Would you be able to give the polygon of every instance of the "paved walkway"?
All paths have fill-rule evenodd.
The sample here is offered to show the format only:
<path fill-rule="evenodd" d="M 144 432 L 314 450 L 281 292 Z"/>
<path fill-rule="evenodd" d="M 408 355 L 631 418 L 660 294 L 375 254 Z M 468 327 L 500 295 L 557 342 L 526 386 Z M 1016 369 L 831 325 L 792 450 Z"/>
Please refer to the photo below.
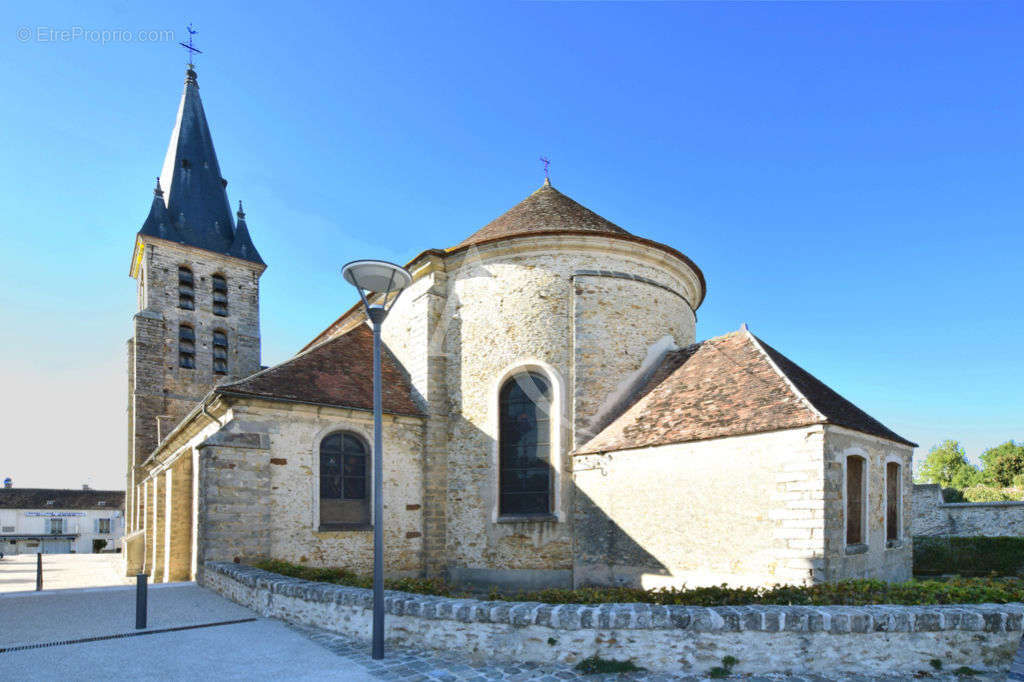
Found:
<path fill-rule="evenodd" d="M 374 678 L 297 631 L 276 620 L 259 618 L 256 614 L 190 582 L 150 587 L 148 630 L 134 630 L 134 587 L 52 591 L 0 595 L 0 678 L 16 680 L 96 680 L 100 679 L 169 680 L 215 679 L 220 680 L 349 680 L 363 682 Z M 247 622 L 198 627 L 243 619 Z M 9 650 L 24 645 L 38 645 L 34 648 Z M 91 637 L 94 641 L 74 642 Z"/>
<path fill-rule="evenodd" d="M 43 554 L 43 567 L 44 589 L 60 589 L 124 585 L 135 582 L 133 578 L 126 578 L 123 574 L 122 555 L 114 553 L 106 554 Z M 37 554 L 22 554 L 20 555 L 5 555 L 0 561 L 0 593 L 23 591 L 34 591 L 36 586 L 36 570 Z"/>

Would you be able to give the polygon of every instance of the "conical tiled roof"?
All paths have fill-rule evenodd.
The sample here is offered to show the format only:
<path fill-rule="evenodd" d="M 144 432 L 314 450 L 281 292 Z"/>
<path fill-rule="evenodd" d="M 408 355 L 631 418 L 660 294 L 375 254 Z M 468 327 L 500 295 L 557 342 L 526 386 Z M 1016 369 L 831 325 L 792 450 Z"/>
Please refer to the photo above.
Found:
<path fill-rule="evenodd" d="M 239 208 L 237 214 L 237 222 L 235 232 L 234 240 L 226 255 L 228 255 L 252 262 L 264 264 L 250 237 L 245 218 L 245 214 L 242 208 L 241 200 L 239 203 Z"/>
<path fill-rule="evenodd" d="M 161 174 L 161 182 L 164 188 L 169 213 L 185 243 L 219 253 L 225 253 L 234 240 L 234 226 L 226 191 L 226 183 L 222 177 L 202 103 L 195 72 L 190 68 L 187 72 L 185 85 Z"/>
<path fill-rule="evenodd" d="M 202 103 L 195 71 L 190 67 L 186 72 L 185 84 L 159 181 L 163 188 L 161 201 L 166 207 L 166 220 L 160 215 L 155 201 L 150 215 L 139 234 L 153 236 L 262 264 L 246 228 L 237 235 L 226 191 L 227 182 L 222 177 Z M 167 227 L 155 229 L 166 222 Z"/>
<path fill-rule="evenodd" d="M 457 245 L 458 248 L 506 237 L 519 236 L 545 232 L 577 232 L 628 235 L 627 231 L 597 214 L 555 189 L 546 179 L 544 184 L 525 199 Z"/>
<path fill-rule="evenodd" d="M 150 212 L 138 234 L 147 235 L 170 241 L 181 242 L 181 237 L 175 228 L 171 220 L 165 204 L 159 178 L 156 179 L 156 186 Z"/>

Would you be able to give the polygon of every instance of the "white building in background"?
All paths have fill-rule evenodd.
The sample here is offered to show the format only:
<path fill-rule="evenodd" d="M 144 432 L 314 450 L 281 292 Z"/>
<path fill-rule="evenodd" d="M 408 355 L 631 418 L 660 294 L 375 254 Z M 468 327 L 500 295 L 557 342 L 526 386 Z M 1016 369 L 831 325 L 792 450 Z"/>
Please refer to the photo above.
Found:
<path fill-rule="evenodd" d="M 21 489 L 12 487 L 9 478 L 0 489 L 0 553 L 7 555 L 27 553 L 91 553 L 120 551 L 120 544 L 124 531 L 123 505 L 125 492 L 92 490 L 84 486 L 82 490 L 25 488 Z"/>

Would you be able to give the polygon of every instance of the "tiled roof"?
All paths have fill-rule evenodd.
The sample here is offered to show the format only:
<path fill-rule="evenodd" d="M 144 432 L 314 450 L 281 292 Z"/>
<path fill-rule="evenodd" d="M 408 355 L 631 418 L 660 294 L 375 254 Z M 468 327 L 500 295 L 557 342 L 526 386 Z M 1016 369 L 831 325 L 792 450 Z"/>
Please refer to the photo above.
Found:
<path fill-rule="evenodd" d="M 544 184 L 525 199 L 460 243 L 457 248 L 505 237 L 526 235 L 531 233 L 559 231 L 598 233 L 630 234 L 625 230 L 556 190 L 546 179 Z"/>
<path fill-rule="evenodd" d="M 123 507 L 125 496 L 125 491 L 60 489 L 19 488 L 0 488 L 0 508 L 11 509 L 106 509 L 117 510 Z M 46 504 L 52 500 L 53 504 Z"/>
<path fill-rule="evenodd" d="M 868 415 L 791 361 L 746 331 L 740 331 L 711 339 L 668 354 L 619 416 L 592 439 L 577 449 L 577 453 L 604 452 L 756 433 L 826 423 L 844 427 L 911 446 L 915 444 L 901 437 Z"/>
<path fill-rule="evenodd" d="M 301 353 L 285 362 L 254 374 L 240 381 L 219 386 L 215 391 L 223 394 L 255 397 L 329 406 L 373 410 L 373 344 L 372 331 L 365 325 L 360 325 L 352 330 Z M 382 405 L 385 412 L 413 415 L 421 415 L 422 411 L 412 398 L 412 388 L 396 360 L 386 349 L 382 347 Z"/>

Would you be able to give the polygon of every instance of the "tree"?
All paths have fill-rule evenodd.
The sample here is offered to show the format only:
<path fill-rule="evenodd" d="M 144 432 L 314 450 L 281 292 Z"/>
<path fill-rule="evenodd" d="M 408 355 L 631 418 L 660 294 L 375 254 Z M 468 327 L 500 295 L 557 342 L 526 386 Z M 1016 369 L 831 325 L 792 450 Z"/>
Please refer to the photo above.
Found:
<path fill-rule="evenodd" d="M 968 461 L 964 450 L 956 440 L 947 440 L 931 449 L 920 469 L 920 480 L 926 482 L 937 483 L 944 487 L 962 489 L 974 485 L 980 481 L 980 472 Z"/>
<path fill-rule="evenodd" d="M 1014 485 L 1014 479 L 1024 475 L 1024 444 L 1018 444 L 1011 440 L 986 450 L 980 457 L 983 465 L 982 478 L 989 485 L 1001 487 L 1008 487 Z"/>

